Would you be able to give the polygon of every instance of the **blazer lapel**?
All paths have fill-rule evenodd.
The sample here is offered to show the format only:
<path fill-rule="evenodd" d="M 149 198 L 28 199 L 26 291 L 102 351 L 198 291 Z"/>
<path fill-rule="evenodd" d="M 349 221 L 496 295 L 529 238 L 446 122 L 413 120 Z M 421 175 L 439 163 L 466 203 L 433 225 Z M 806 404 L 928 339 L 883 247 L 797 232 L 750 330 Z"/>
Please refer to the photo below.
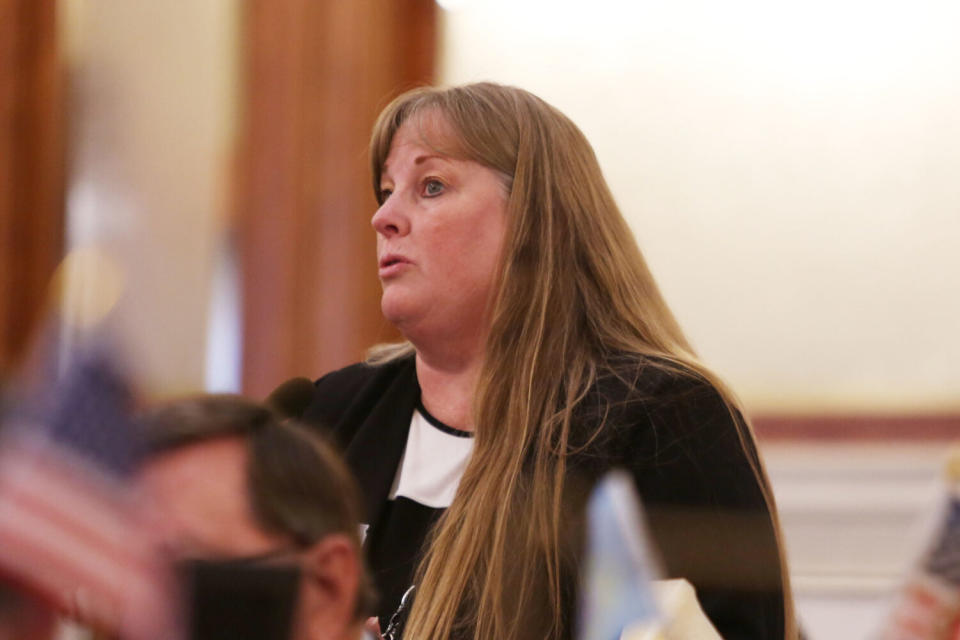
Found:
<path fill-rule="evenodd" d="M 371 399 L 372 408 L 356 431 L 344 453 L 347 462 L 357 479 L 364 499 L 367 522 L 371 530 L 375 528 L 385 505 L 405 448 L 411 419 L 420 391 L 416 377 L 414 360 L 411 358 L 388 387 L 379 397 Z"/>

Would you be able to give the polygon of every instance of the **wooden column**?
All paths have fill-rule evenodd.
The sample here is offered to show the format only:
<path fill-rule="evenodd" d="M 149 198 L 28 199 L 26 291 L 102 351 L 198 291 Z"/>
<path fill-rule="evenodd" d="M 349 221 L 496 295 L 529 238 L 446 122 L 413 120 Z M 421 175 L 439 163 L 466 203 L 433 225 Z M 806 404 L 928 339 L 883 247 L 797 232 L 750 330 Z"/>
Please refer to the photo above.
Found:
<path fill-rule="evenodd" d="M 401 91 L 433 80 L 436 42 L 436 8 L 433 0 L 252 0 L 246 4 L 241 136 L 236 197 L 238 246 L 242 275 L 244 339 L 243 376 L 244 391 L 261 396 L 285 379 L 295 375 L 315 376 L 361 358 L 365 349 L 376 342 L 398 337 L 380 315 L 374 235 L 369 223 L 376 206 L 371 187 L 366 149 L 371 126 L 380 109 Z"/>
<path fill-rule="evenodd" d="M 49 280 L 60 258 L 63 244 L 64 186 L 63 103 L 63 75 L 57 42 L 55 0 L 0 0 L 0 375 L 7 373 L 17 362 L 43 307 Z"/>

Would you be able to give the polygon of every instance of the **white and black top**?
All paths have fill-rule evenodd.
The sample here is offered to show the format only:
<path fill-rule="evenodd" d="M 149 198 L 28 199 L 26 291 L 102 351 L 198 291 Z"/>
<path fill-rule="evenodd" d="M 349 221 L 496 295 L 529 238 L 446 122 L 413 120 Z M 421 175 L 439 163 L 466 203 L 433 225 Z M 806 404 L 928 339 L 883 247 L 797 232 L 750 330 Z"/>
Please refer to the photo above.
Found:
<path fill-rule="evenodd" d="M 453 500 L 473 448 L 473 433 L 448 426 L 430 414 L 418 400 L 411 419 L 406 445 L 385 506 L 380 516 L 377 529 L 365 543 L 371 564 L 377 571 L 376 579 L 381 595 L 381 612 L 389 602 L 397 605 L 400 598 L 410 585 L 411 578 L 422 556 L 422 545 L 431 527 Z"/>
<path fill-rule="evenodd" d="M 593 444 L 568 458 L 567 476 L 588 483 L 615 466 L 629 471 L 641 496 L 653 540 L 659 549 L 666 577 L 684 577 L 694 585 L 702 607 L 720 634 L 729 640 L 750 640 L 783 637 L 784 605 L 776 531 L 752 465 L 757 464 L 755 448 L 745 447 L 730 411 L 714 387 L 690 376 L 678 376 L 647 365 L 644 357 L 628 354 L 607 364 L 618 367 L 616 374 L 601 376 L 579 408 L 574 431 Z M 381 599 L 377 612 L 384 628 L 413 579 L 427 533 L 453 497 L 474 440 L 427 419 L 418 407 L 420 394 L 413 357 L 378 365 L 354 364 L 316 380 L 314 397 L 301 418 L 331 437 L 340 448 L 357 481 L 364 500 L 364 521 L 370 523 L 364 549 Z M 578 576 L 574 568 L 560 576 L 575 604 Z M 677 513 L 686 514 L 697 513 L 697 526 L 678 526 Z M 593 440 L 594 425 L 605 422 L 602 436 Z"/>
<path fill-rule="evenodd" d="M 399 469 L 388 497 L 398 505 L 407 503 L 433 509 L 444 509 L 451 504 L 473 448 L 473 434 L 447 425 L 432 416 L 418 400 L 411 422 L 408 438 Z"/>

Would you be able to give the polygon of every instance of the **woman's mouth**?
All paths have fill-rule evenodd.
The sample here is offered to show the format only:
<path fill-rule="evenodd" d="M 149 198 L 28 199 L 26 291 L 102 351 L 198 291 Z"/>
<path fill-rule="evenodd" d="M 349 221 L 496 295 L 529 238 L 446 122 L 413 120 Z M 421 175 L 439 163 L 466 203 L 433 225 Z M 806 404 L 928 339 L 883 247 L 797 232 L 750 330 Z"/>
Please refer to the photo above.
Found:
<path fill-rule="evenodd" d="M 404 268 L 410 264 L 409 260 L 402 256 L 397 254 L 387 254 L 380 259 L 379 264 L 379 278 L 387 278 L 396 275 L 401 272 Z"/>

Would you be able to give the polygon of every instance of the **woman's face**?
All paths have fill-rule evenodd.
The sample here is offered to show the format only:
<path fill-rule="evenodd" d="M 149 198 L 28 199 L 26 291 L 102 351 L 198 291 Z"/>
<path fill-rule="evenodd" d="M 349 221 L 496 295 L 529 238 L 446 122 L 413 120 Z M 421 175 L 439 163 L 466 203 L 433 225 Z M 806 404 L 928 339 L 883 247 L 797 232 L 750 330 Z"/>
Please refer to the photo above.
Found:
<path fill-rule="evenodd" d="M 382 173 L 380 188 L 382 204 L 373 217 L 372 224 L 377 233 L 379 275 L 383 290 L 381 307 L 385 316 L 419 347 L 429 340 L 475 340 L 484 335 L 488 321 L 487 309 L 506 226 L 506 190 L 502 177 L 496 172 L 473 161 L 455 159 L 439 153 L 430 145 L 446 148 L 445 142 L 453 140 L 452 130 L 443 116 L 436 112 L 428 112 L 403 124 L 395 133 Z"/>

